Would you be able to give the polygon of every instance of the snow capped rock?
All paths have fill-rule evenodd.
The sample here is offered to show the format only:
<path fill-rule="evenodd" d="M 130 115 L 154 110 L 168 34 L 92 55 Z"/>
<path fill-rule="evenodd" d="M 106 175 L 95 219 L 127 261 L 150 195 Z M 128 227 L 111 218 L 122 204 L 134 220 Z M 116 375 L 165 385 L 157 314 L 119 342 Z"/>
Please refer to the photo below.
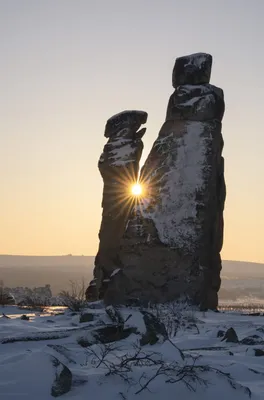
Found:
<path fill-rule="evenodd" d="M 103 213 L 101 226 L 99 235 L 100 241 L 99 250 L 95 262 L 94 276 L 96 279 L 92 281 L 87 291 L 87 299 L 95 299 L 99 291 L 102 296 L 112 274 L 121 266 L 118 255 L 121 239 L 124 233 L 127 220 L 134 203 L 131 193 L 131 185 L 137 181 L 139 169 L 139 163 L 143 148 L 143 143 L 141 139 L 147 129 L 145 128 L 138 130 L 147 120 L 147 112 L 132 110 L 122 112 L 113 116 L 107 121 L 105 129 L 105 136 L 109 138 L 107 143 L 104 147 L 104 151 L 99 160 L 98 166 L 104 182 L 103 197 L 102 203 Z"/>
<path fill-rule="evenodd" d="M 142 169 L 140 179 L 143 184 L 147 201 L 142 200 L 134 210 L 127 225 L 126 231 L 121 244 L 120 258 L 123 265 L 123 274 L 119 274 L 109 283 L 109 291 L 104 298 L 108 302 L 113 301 L 115 291 L 119 293 L 120 301 L 124 301 L 121 296 L 138 298 L 144 301 L 170 301 L 178 297 L 186 297 L 203 308 L 217 308 L 217 293 L 219 289 L 221 264 L 220 254 L 223 238 L 223 211 L 225 198 L 224 165 L 222 155 L 223 141 L 221 131 L 221 122 L 224 112 L 224 98 L 222 90 L 209 84 L 212 60 L 210 55 L 200 53 L 177 59 L 173 73 L 173 79 L 176 89 L 170 98 L 165 121 Z"/>
<path fill-rule="evenodd" d="M 135 110 L 127 110 L 114 115 L 108 119 L 105 129 L 105 137 L 110 138 L 108 137 L 123 136 L 124 130 L 125 128 L 129 132 L 134 139 L 137 134 L 137 131 L 141 125 L 146 123 L 147 119 L 147 113 L 143 111 Z"/>
<path fill-rule="evenodd" d="M 221 121 L 224 113 L 224 107 L 225 109 L 223 91 L 215 86 L 210 84 L 205 84 L 203 85 L 182 85 L 177 87 L 170 98 L 167 110 L 166 120 L 172 120 L 177 119 L 200 121 L 218 120 Z"/>
<path fill-rule="evenodd" d="M 107 121 L 105 135 L 109 140 L 99 161 L 99 168 L 104 181 L 103 208 L 103 217 L 100 232 L 100 246 L 96 260 L 94 273 L 101 296 L 107 304 L 117 303 L 122 304 L 136 299 L 142 302 L 165 302 L 184 297 L 204 309 L 216 309 L 218 302 L 217 293 L 220 287 L 221 260 L 220 255 L 223 239 L 223 213 L 225 198 L 224 161 L 222 156 L 223 142 L 221 131 L 221 123 L 225 108 L 223 91 L 209 83 L 213 56 L 204 52 L 176 58 L 172 79 L 175 90 L 169 100 L 165 121 L 141 171 L 140 180 L 144 189 L 143 198 L 135 203 L 128 201 L 128 184 L 137 180 L 139 163 L 143 146 L 141 138 L 145 130 L 138 131 L 140 125 L 146 121 L 146 112 L 126 111 L 114 116 Z M 120 269 L 117 274 L 112 274 L 116 269 Z"/>
<path fill-rule="evenodd" d="M 176 59 L 175 64 L 173 71 L 172 82 L 174 88 L 177 88 L 177 86 L 187 84 L 196 85 L 209 83 L 210 79 L 212 63 L 212 55 L 205 53 L 197 53 L 186 56 L 180 57 Z"/>

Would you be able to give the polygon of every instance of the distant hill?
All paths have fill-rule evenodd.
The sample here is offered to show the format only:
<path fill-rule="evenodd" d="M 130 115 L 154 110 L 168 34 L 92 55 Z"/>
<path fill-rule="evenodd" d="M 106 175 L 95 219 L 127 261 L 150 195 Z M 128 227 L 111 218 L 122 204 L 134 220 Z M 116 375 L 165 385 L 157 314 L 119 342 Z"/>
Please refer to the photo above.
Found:
<path fill-rule="evenodd" d="M 71 255 L 59 256 L 31 256 L 9 255 L 0 255 L 0 268 L 5 267 L 23 267 L 27 266 L 28 267 L 47 268 L 52 267 L 59 268 L 64 267 L 62 268 L 67 268 L 75 266 L 81 267 L 89 265 L 92 265 L 94 260 L 94 256 L 75 256 Z"/>
<path fill-rule="evenodd" d="M 237 302 L 241 304 L 263 304 L 264 298 L 264 264 L 238 261 L 224 261 L 223 266 L 222 275 L 221 273 L 222 282 L 219 294 L 220 303 L 229 302 Z"/>
<path fill-rule="evenodd" d="M 11 287 L 22 286 L 27 286 L 31 288 L 37 286 L 43 286 L 50 283 L 53 294 L 55 295 L 62 290 L 69 288 L 70 281 L 81 281 L 83 278 L 87 284 L 92 276 L 94 257 L 92 256 L 73 256 L 69 255 L 65 256 L 22 256 L 0 255 L 0 280 L 3 280 L 5 286 Z"/>
<path fill-rule="evenodd" d="M 227 277 L 225 278 L 232 278 L 236 278 L 240 279 L 247 278 L 245 279 L 258 278 L 263 278 L 264 280 L 264 264 L 262 263 L 257 263 L 241 261 L 237 261 L 223 260 L 222 278 Z"/>
<path fill-rule="evenodd" d="M 22 256 L 0 255 L 0 280 L 3 280 L 5 285 L 10 287 L 23 286 L 33 287 L 36 286 L 42 286 L 46 284 L 50 284 L 54 295 L 60 291 L 68 288 L 71 280 L 80 282 L 83 278 L 88 284 L 92 276 L 94 256 L 74 256 L 70 255 L 62 256 Z M 226 297 L 233 289 L 234 285 L 241 287 L 248 292 L 252 291 L 253 279 L 255 287 L 259 287 L 261 281 L 264 280 L 264 264 L 239 261 L 224 260 L 223 262 L 221 295 Z"/>

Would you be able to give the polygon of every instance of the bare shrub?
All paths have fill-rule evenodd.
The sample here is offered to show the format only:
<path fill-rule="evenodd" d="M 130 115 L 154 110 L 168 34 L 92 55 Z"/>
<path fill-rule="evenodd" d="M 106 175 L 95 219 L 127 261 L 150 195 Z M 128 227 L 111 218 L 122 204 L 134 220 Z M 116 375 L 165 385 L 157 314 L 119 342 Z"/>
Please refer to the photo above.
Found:
<path fill-rule="evenodd" d="M 70 290 L 68 291 L 62 291 L 59 293 L 59 297 L 61 301 L 63 306 L 67 306 L 71 311 L 81 311 L 87 304 L 85 295 L 86 287 L 84 280 L 83 278 L 81 282 L 82 283 L 80 283 L 74 281 L 70 281 Z"/>
<path fill-rule="evenodd" d="M 251 392 L 249 388 L 240 384 L 230 374 L 208 365 L 197 364 L 201 357 L 189 355 L 181 362 L 165 360 L 162 353 L 143 349 L 139 344 L 134 344 L 132 351 L 125 351 L 115 343 L 105 344 L 101 343 L 90 347 L 86 349 L 87 357 L 85 365 L 90 365 L 95 368 L 102 368 L 105 372 L 105 377 L 114 376 L 118 376 L 133 390 L 135 395 L 139 394 L 145 390 L 150 392 L 150 386 L 153 381 L 159 377 L 164 378 L 164 383 L 171 384 L 175 384 L 182 382 L 191 392 L 196 392 L 198 385 L 207 387 L 209 384 L 208 380 L 204 378 L 204 374 L 212 372 L 226 379 L 232 388 L 237 390 L 241 390 L 251 398 Z"/>
<path fill-rule="evenodd" d="M 20 308 L 26 309 L 32 311 L 34 311 L 43 312 L 46 307 L 49 306 L 49 301 L 47 300 L 40 299 L 40 298 L 32 293 L 31 295 L 27 294 L 19 304 Z"/>
<path fill-rule="evenodd" d="M 199 321 L 195 314 L 195 309 L 190 307 L 190 305 L 186 302 L 174 301 L 176 302 L 172 302 L 164 304 L 158 304 L 150 305 L 150 312 L 159 320 L 164 324 L 169 338 L 173 338 L 177 333 L 179 329 L 186 329 L 187 327 L 195 329 L 198 335 L 200 333 L 198 325 L 201 321 Z"/>
<path fill-rule="evenodd" d="M 2 280 L 0 280 L 0 305 L 4 307 L 6 305 L 10 305 L 14 304 L 14 299 L 6 290 L 4 286 L 4 284 Z"/>
<path fill-rule="evenodd" d="M 84 365 L 100 369 L 105 372 L 105 377 L 115 376 L 121 378 L 128 386 L 129 390 L 133 390 L 135 395 L 142 393 L 144 391 L 151 391 L 151 383 L 158 378 L 162 379 L 165 384 L 176 384 L 181 381 L 190 391 L 196 392 L 198 385 L 207 387 L 210 384 L 206 378 L 205 374 L 210 372 L 224 378 L 229 383 L 232 388 L 241 390 L 251 398 L 251 390 L 237 382 L 230 374 L 210 366 L 203 363 L 199 363 L 201 356 L 194 356 L 188 353 L 184 352 L 173 343 L 164 324 L 164 308 L 160 308 L 157 315 L 152 314 L 151 316 L 149 311 L 142 312 L 145 317 L 146 330 L 154 329 L 156 335 L 162 336 L 164 341 L 167 341 L 178 353 L 177 357 L 174 356 L 170 359 L 165 358 L 161 351 L 151 351 L 149 347 L 142 347 L 141 342 L 137 340 L 128 351 L 125 345 L 117 342 L 113 343 L 95 343 L 86 348 L 86 361 Z M 120 312 L 116 313 L 115 310 L 108 310 L 108 314 L 113 322 L 118 326 L 120 319 L 125 322 Z M 188 322 L 194 323 L 198 320 L 192 315 L 187 314 L 186 318 Z M 121 398 L 126 399 L 125 395 L 120 392 Z M 175 308 L 171 314 L 176 314 Z M 156 346 L 155 350 L 160 349 Z"/>

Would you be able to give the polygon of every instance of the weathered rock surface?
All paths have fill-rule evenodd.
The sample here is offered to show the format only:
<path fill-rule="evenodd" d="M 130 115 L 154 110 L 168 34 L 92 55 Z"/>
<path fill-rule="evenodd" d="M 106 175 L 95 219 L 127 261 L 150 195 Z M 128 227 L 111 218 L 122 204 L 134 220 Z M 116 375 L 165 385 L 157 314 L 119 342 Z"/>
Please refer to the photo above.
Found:
<path fill-rule="evenodd" d="M 81 323 L 92 322 L 94 319 L 94 314 L 90 313 L 84 313 L 80 315 L 80 319 L 79 322 Z"/>
<path fill-rule="evenodd" d="M 253 335 L 243 338 L 240 343 L 246 345 L 264 345 L 264 342 L 262 338 L 258 335 Z"/>
<path fill-rule="evenodd" d="M 190 84 L 191 85 L 196 85 L 209 83 L 211 74 L 212 60 L 212 55 L 205 53 L 196 53 L 194 54 L 177 58 L 175 64 L 173 71 L 172 80 L 173 87 L 176 88 L 180 85 Z"/>
<path fill-rule="evenodd" d="M 68 367 L 64 365 L 58 360 L 54 357 L 52 361 L 53 365 L 56 370 L 55 380 L 54 381 L 51 390 L 51 396 L 54 397 L 59 397 L 67 393 L 71 390 L 72 382 L 72 374 Z"/>
<path fill-rule="evenodd" d="M 102 219 L 99 235 L 100 242 L 99 246 L 99 250 L 95 260 L 94 278 L 86 292 L 86 296 L 88 300 L 92 300 L 103 297 L 105 289 L 113 272 L 118 268 L 123 266 L 119 256 L 120 242 L 125 230 L 129 215 L 134 204 L 134 200 L 131 195 L 130 186 L 137 180 L 139 169 L 139 163 L 143 148 L 143 143 L 141 139 L 146 130 L 145 128 L 138 130 L 142 124 L 146 123 L 147 119 L 147 112 L 132 110 L 119 113 L 108 120 L 105 129 L 105 136 L 109 138 L 101 156 L 98 165 L 104 184 L 102 206 L 103 210 Z"/>
<path fill-rule="evenodd" d="M 225 334 L 222 340 L 223 341 L 234 343 L 238 343 L 239 342 L 237 334 L 235 330 L 232 327 L 228 329 Z"/>
<path fill-rule="evenodd" d="M 59 397 L 65 394 L 71 390 L 72 382 L 72 373 L 68 367 L 62 362 L 56 357 L 46 352 L 48 349 L 43 346 L 39 348 L 30 349 L 21 347 L 18 353 L 11 351 L 7 353 L 7 361 L 4 362 L 1 360 L 0 386 L 1 400 L 14 399 L 32 399 L 36 400 L 51 399 L 55 397 Z"/>
<path fill-rule="evenodd" d="M 129 299 L 134 298 L 143 301 L 164 302 L 184 297 L 204 309 L 216 309 L 218 302 L 217 293 L 220 287 L 221 260 L 220 256 L 223 240 L 223 212 L 226 192 L 224 177 L 224 160 L 222 156 L 223 140 L 221 132 L 221 122 L 225 108 L 222 90 L 209 84 L 212 59 L 210 55 L 201 53 L 177 59 L 173 72 L 173 85 L 176 89 L 169 99 L 166 120 L 162 127 L 142 170 L 140 179 L 145 189 L 145 195 L 139 206 L 135 206 L 127 224 L 126 231 L 122 239 L 119 255 L 120 269 L 110 280 L 104 294 L 105 303 L 124 303 Z"/>

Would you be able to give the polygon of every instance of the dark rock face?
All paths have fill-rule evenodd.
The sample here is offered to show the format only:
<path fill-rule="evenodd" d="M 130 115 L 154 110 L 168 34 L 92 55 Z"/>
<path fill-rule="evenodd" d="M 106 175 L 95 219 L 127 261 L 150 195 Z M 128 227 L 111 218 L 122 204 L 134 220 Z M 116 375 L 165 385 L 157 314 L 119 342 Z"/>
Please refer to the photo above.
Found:
<path fill-rule="evenodd" d="M 23 315 L 19 318 L 22 320 L 24 320 L 29 321 L 30 319 L 27 315 Z"/>
<path fill-rule="evenodd" d="M 107 325 L 107 326 L 97 329 L 94 333 L 93 331 L 93 335 L 97 342 L 104 343 L 109 343 L 125 339 L 131 335 L 137 333 L 137 329 L 133 327 L 125 328 L 119 326 L 113 325 Z"/>
<path fill-rule="evenodd" d="M 169 101 L 166 120 L 162 127 L 142 170 L 140 179 L 145 189 L 145 196 L 140 205 L 134 208 L 121 243 L 120 258 L 124 267 L 110 282 L 104 298 L 107 303 L 118 302 L 124 303 L 126 298 L 137 298 L 142 301 L 165 302 L 184 297 L 204 309 L 216 309 L 218 302 L 217 293 L 220 287 L 221 258 L 220 253 L 223 242 L 223 212 L 226 192 L 224 177 L 224 160 L 222 156 L 223 140 L 221 132 L 221 122 L 225 108 L 222 90 L 208 83 L 210 76 L 212 59 L 210 55 L 198 54 L 177 59 L 173 73 L 173 81 L 176 88 Z"/>
<path fill-rule="evenodd" d="M 228 329 L 225 334 L 222 340 L 223 341 L 234 343 L 238 343 L 239 341 L 235 330 L 232 327 Z"/>
<path fill-rule="evenodd" d="M 174 88 L 180 85 L 190 84 L 191 85 L 196 85 L 209 83 L 211 74 L 212 61 L 212 57 L 210 54 L 202 53 L 197 53 L 190 55 L 181 57 L 176 59 L 175 65 L 173 70 L 172 83 Z"/>
<path fill-rule="evenodd" d="M 259 357 L 260 356 L 264 356 L 264 351 L 261 349 L 254 349 L 255 353 L 255 356 Z"/>
<path fill-rule="evenodd" d="M 253 336 L 249 336 L 243 339 L 242 339 L 240 343 L 246 345 L 263 345 L 264 343 L 263 338 L 257 335 L 251 335 Z"/>
<path fill-rule="evenodd" d="M 142 149 L 142 144 L 135 131 L 146 118 L 138 119 L 132 112 L 121 114 L 107 122 L 106 136 L 110 137 L 103 154 L 103 166 L 99 167 L 104 180 L 103 219 L 100 234 L 100 247 L 96 262 L 95 277 L 101 281 L 102 295 L 106 304 L 125 304 L 129 301 L 152 302 L 167 302 L 183 297 L 203 310 L 217 308 L 221 266 L 220 252 L 223 244 L 223 212 L 226 193 L 224 177 L 223 140 L 221 132 L 221 123 L 225 108 L 223 91 L 209 83 L 211 71 L 212 58 L 210 54 L 199 53 L 193 55 L 177 58 L 173 72 L 173 84 L 175 91 L 170 97 L 165 121 L 141 171 L 140 181 L 144 187 L 144 196 L 139 203 L 127 206 L 118 220 L 113 206 L 118 195 L 113 190 L 112 177 L 116 175 L 112 171 L 112 165 L 121 172 L 124 164 L 129 165 L 135 177 L 138 173 L 138 163 Z M 121 148 L 124 140 L 129 140 L 129 148 L 134 155 L 133 162 L 130 154 L 127 158 Z M 114 186 L 119 190 L 127 192 L 127 188 L 122 184 Z M 129 125 L 134 133 L 124 133 Z M 96 272 L 97 265 L 102 274 Z M 115 159 L 111 158 L 114 151 Z"/>
<path fill-rule="evenodd" d="M 210 84 L 205 84 L 203 85 L 182 85 L 177 87 L 170 98 L 167 110 L 166 120 L 178 120 L 203 121 L 207 121 L 216 120 L 221 121 L 224 113 L 224 102 L 223 100 L 224 96 L 222 90 Z"/>
<path fill-rule="evenodd" d="M 141 311 L 143 315 L 144 322 L 146 327 L 146 332 L 142 337 L 139 343 L 143 346 L 148 344 L 153 345 L 157 343 L 159 339 L 160 338 L 156 335 L 160 335 L 165 341 L 168 337 L 168 335 L 165 327 L 163 323 L 158 320 L 154 315 L 150 313 L 145 311 Z"/>
<path fill-rule="evenodd" d="M 85 313 L 80 316 L 80 321 L 78 322 L 82 323 L 91 322 L 94 320 L 94 315 L 90 313 Z"/>
<path fill-rule="evenodd" d="M 66 393 L 67 393 L 71 390 L 72 382 L 72 374 L 68 367 L 63 364 L 57 359 L 54 357 L 52 357 L 52 362 L 54 367 L 56 371 L 56 377 L 53 383 L 51 390 L 51 396 L 54 397 L 59 397 Z"/>
<path fill-rule="evenodd" d="M 99 235 L 100 243 L 99 250 L 95 260 L 94 279 L 87 290 L 86 294 L 87 300 L 93 300 L 97 298 L 102 298 L 112 273 L 118 268 L 123 267 L 119 255 L 119 251 L 121 239 L 124 233 L 128 218 L 134 203 L 130 189 L 131 185 L 136 182 L 139 170 L 139 163 L 143 148 L 143 143 L 141 139 L 147 129 L 138 130 L 142 124 L 146 123 L 147 119 L 147 113 L 142 111 L 133 111 L 125 111 L 114 116 L 107 121 L 105 129 L 105 136 L 109 138 L 107 143 L 99 160 L 98 167 L 104 182 L 102 206 L 103 210 L 102 219 Z"/>
<path fill-rule="evenodd" d="M 225 333 L 223 330 L 219 330 L 217 334 L 217 337 L 222 338 L 220 337 L 224 337 Z"/>

